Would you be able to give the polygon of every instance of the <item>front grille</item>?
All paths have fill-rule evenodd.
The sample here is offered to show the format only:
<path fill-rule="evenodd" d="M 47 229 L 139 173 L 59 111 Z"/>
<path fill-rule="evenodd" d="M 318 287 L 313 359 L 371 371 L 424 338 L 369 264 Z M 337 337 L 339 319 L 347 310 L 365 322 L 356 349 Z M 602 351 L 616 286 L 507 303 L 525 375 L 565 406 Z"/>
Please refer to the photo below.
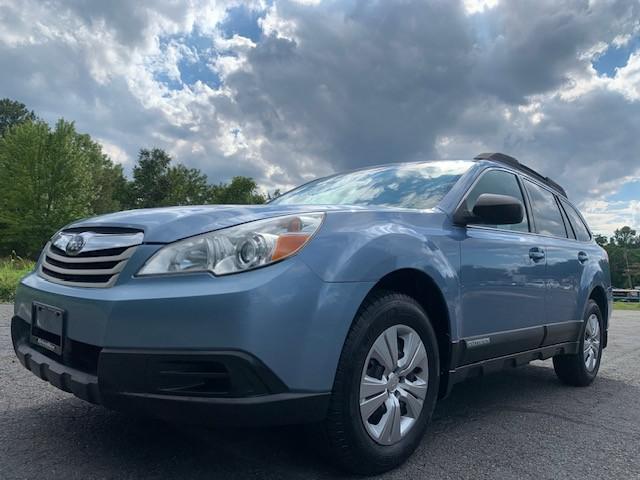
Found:
<path fill-rule="evenodd" d="M 52 282 L 70 286 L 106 288 L 113 285 L 142 240 L 142 233 L 132 233 L 129 229 L 118 234 L 116 229 L 110 229 L 109 233 L 92 230 L 79 231 L 75 229 L 71 231 L 63 231 L 51 242 L 46 245 L 45 250 L 39 270 L 41 276 Z M 58 245 L 64 246 L 65 240 L 79 235 L 84 238 L 86 251 L 68 253 Z"/>
<path fill-rule="evenodd" d="M 120 248 L 113 248 L 103 249 L 96 251 L 86 252 L 82 252 L 75 256 L 75 258 L 98 257 L 102 257 L 119 256 L 127 250 L 127 247 L 122 247 Z M 62 250 L 53 245 L 50 245 L 52 252 L 60 255 L 67 256 L 67 254 Z"/>

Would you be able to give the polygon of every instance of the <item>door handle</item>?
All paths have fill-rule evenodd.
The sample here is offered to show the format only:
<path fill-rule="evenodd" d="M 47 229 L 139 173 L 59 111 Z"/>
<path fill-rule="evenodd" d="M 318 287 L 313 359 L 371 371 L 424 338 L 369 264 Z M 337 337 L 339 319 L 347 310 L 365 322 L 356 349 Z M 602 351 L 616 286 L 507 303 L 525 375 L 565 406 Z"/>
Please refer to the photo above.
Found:
<path fill-rule="evenodd" d="M 589 260 L 587 259 L 589 258 L 587 253 L 583 251 L 580 251 L 578 254 L 578 259 L 580 263 L 584 263 Z"/>
<path fill-rule="evenodd" d="M 539 247 L 534 247 L 529 250 L 529 256 L 532 260 L 537 261 L 543 260 L 545 258 L 545 254 L 544 249 L 543 249 Z"/>

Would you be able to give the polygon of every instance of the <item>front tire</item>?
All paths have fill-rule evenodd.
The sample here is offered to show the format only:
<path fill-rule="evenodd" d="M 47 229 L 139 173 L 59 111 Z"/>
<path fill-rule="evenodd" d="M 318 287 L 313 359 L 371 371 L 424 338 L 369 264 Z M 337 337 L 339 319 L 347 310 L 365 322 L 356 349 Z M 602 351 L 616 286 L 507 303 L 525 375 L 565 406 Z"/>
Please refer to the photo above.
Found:
<path fill-rule="evenodd" d="M 437 399 L 439 380 L 439 356 L 437 338 L 425 312 L 413 298 L 402 294 L 380 291 L 367 299 L 361 308 L 348 335 L 339 361 L 327 419 L 323 426 L 331 457 L 344 468 L 354 473 L 371 475 L 385 472 L 399 465 L 417 448 L 429 422 Z"/>
<path fill-rule="evenodd" d="M 595 301 L 589 300 L 585 316 L 585 320 L 582 328 L 578 353 L 573 355 L 558 355 L 553 358 L 554 367 L 556 374 L 561 381 L 567 385 L 583 387 L 590 385 L 595 379 L 598 373 L 603 349 L 603 323 L 601 311 Z"/>

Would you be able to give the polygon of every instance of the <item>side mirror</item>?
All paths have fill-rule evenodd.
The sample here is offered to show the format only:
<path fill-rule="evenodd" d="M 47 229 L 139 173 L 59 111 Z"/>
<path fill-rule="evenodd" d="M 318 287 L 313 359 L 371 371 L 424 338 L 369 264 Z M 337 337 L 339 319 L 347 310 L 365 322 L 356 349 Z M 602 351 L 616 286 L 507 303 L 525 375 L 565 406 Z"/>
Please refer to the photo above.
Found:
<path fill-rule="evenodd" d="M 500 225 L 519 224 L 524 219 L 524 208 L 522 202 L 516 198 L 511 196 L 485 193 L 478 197 L 471 213 L 467 212 L 462 217 L 458 216 L 460 223 L 467 224 L 474 223 L 492 225 Z"/>

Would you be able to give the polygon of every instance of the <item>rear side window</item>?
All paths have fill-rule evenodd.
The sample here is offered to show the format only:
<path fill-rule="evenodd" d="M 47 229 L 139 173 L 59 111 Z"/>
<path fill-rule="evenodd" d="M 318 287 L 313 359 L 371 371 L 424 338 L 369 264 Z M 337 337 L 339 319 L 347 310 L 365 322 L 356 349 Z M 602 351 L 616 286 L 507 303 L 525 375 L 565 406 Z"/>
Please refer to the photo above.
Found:
<path fill-rule="evenodd" d="M 511 196 L 521 201 L 524 207 L 525 204 L 522 191 L 515 175 L 502 170 L 490 170 L 485 172 L 472 189 L 466 199 L 465 204 L 467 211 L 471 212 L 479 196 L 486 193 L 505 195 Z M 528 232 L 529 228 L 526 211 L 522 222 L 518 224 L 508 225 L 481 225 L 484 227 L 488 227 Z"/>
<path fill-rule="evenodd" d="M 561 202 L 568 217 L 577 239 L 577 240 L 582 241 L 589 241 L 591 238 L 589 231 L 586 226 L 582 219 L 574 207 L 562 199 Z"/>
<path fill-rule="evenodd" d="M 531 205 L 532 212 L 537 233 L 566 238 L 568 237 L 563 218 L 554 194 L 547 190 L 525 179 L 526 188 L 530 195 Z"/>

